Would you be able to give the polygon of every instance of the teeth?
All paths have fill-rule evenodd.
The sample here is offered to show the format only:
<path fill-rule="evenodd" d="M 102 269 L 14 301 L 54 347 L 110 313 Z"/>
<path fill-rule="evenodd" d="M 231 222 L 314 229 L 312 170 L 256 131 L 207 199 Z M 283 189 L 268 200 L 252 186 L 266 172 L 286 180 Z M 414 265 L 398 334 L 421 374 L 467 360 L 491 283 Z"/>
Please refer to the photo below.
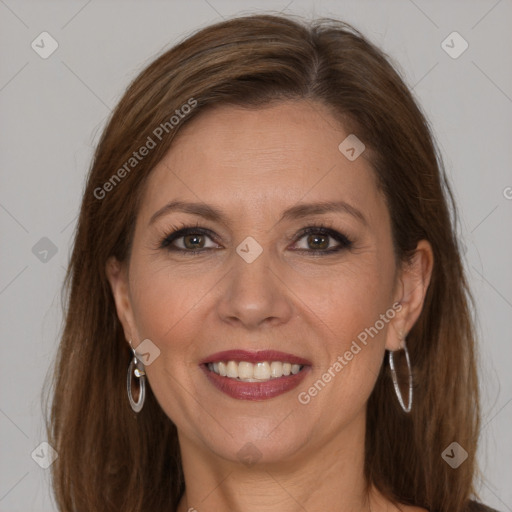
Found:
<path fill-rule="evenodd" d="M 282 363 L 278 361 L 272 361 L 270 365 L 270 373 L 271 377 L 276 378 L 277 378 L 283 375 L 283 363 Z"/>
<path fill-rule="evenodd" d="M 260 380 L 269 380 L 270 378 L 270 366 L 268 362 L 258 362 L 254 367 L 253 374 L 254 372 L 254 378 Z"/>
<path fill-rule="evenodd" d="M 302 365 L 285 362 L 275 361 L 270 362 L 264 361 L 255 364 L 245 361 L 231 361 L 221 361 L 208 364 L 208 369 L 216 374 L 227 377 L 246 382 L 261 382 L 276 378 L 297 374 L 303 367 Z"/>
<path fill-rule="evenodd" d="M 238 364 L 234 361 L 229 361 L 227 364 L 227 377 L 236 378 L 238 377 Z"/>
<path fill-rule="evenodd" d="M 252 379 L 254 374 L 253 367 L 252 363 L 246 362 L 240 362 L 238 365 L 238 373 L 237 377 L 241 379 Z"/>
<path fill-rule="evenodd" d="M 300 365 L 296 364 L 293 364 L 291 367 L 291 373 L 293 374 L 297 374 L 300 370 Z"/>

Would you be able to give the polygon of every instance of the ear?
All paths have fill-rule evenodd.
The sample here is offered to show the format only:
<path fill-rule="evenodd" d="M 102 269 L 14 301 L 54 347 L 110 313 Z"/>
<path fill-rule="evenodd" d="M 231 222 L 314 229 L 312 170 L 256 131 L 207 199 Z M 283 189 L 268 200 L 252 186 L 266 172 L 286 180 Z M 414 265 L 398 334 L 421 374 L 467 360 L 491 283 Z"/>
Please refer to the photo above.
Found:
<path fill-rule="evenodd" d="M 425 240 L 421 240 L 417 245 L 416 249 L 410 261 L 404 263 L 400 271 L 396 288 L 395 301 L 401 303 L 401 309 L 397 311 L 395 316 L 390 322 L 390 327 L 387 332 L 385 349 L 393 351 L 398 350 L 402 347 L 402 342 L 405 338 L 419 317 L 422 310 L 426 294 L 431 278 L 434 260 L 433 253 L 430 243 Z"/>
<path fill-rule="evenodd" d="M 110 257 L 106 264 L 106 273 L 113 295 L 116 307 L 118 317 L 123 327 L 125 337 L 130 343 L 132 339 L 136 339 L 137 333 L 135 326 L 134 318 L 129 290 L 128 275 L 127 265 L 121 263 L 114 257 Z"/>

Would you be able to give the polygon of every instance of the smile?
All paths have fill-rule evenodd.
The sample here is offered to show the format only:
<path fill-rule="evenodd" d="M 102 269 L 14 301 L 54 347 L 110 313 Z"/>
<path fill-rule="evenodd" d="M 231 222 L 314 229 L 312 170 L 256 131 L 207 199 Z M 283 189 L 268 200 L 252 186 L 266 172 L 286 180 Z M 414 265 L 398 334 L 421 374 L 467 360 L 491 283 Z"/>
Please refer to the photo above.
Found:
<path fill-rule="evenodd" d="M 265 400 L 287 392 L 298 386 L 310 368 L 311 362 L 293 355 L 275 351 L 268 351 L 251 352 L 240 350 L 232 350 L 218 353 L 209 357 L 200 364 L 209 382 L 222 392 L 233 398 L 245 400 Z"/>

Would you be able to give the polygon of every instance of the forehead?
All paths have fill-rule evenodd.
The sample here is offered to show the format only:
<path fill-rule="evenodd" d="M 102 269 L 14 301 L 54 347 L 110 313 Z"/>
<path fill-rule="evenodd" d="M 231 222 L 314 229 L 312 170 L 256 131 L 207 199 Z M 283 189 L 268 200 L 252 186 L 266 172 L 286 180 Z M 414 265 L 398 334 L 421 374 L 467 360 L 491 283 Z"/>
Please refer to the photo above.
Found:
<path fill-rule="evenodd" d="M 303 100 L 280 103 L 256 109 L 228 106 L 215 107 L 204 112 L 184 126 L 169 151 L 149 176 L 140 214 L 146 216 L 171 200 L 182 199 L 220 205 L 224 208 L 231 207 L 238 211 L 237 215 L 245 212 L 254 215 L 279 211 L 293 203 L 300 202 L 343 200 L 371 208 L 381 201 L 372 167 L 364 153 L 352 162 L 339 150 L 339 145 L 350 135 L 324 105 Z"/>

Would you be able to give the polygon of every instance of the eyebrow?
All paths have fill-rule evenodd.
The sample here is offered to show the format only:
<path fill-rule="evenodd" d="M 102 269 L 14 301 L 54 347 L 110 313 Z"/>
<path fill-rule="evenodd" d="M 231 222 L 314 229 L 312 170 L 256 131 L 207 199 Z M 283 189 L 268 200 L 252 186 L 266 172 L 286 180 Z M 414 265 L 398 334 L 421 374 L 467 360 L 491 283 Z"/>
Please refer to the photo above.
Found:
<path fill-rule="evenodd" d="M 299 219 L 310 215 L 332 213 L 341 213 L 348 214 L 355 218 L 366 226 L 368 226 L 368 222 L 362 212 L 352 205 L 344 201 L 325 201 L 327 202 L 307 203 L 297 204 L 284 211 L 279 221 Z M 212 221 L 218 221 L 227 224 L 227 215 L 219 208 L 200 202 L 186 202 L 178 200 L 173 200 L 154 213 L 149 221 L 149 225 L 153 224 L 159 218 L 172 212 L 179 212 L 191 214 L 203 217 Z"/>

